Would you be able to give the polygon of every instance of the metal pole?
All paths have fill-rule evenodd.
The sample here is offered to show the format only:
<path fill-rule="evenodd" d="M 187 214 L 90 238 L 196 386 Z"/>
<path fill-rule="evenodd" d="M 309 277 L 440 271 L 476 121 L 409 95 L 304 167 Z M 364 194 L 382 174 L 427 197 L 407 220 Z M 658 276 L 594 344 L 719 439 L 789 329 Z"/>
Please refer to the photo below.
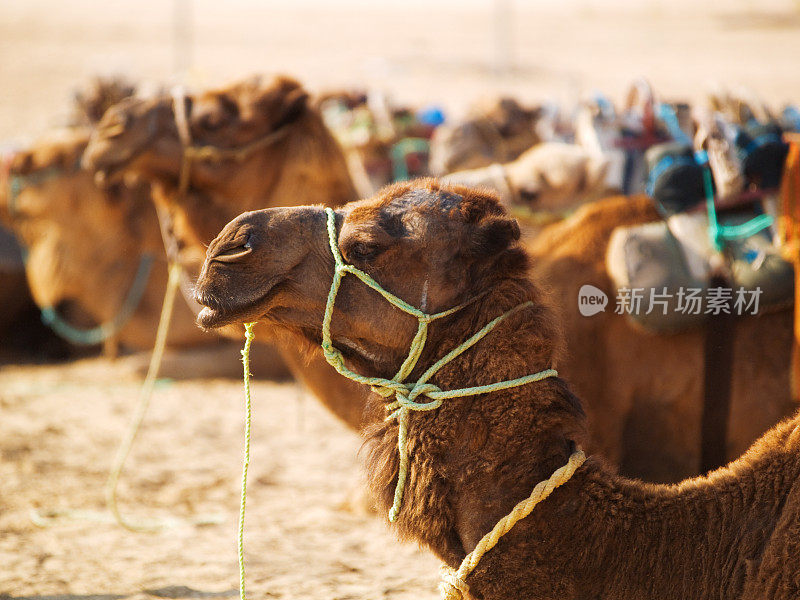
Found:
<path fill-rule="evenodd" d="M 494 5 L 495 71 L 500 74 L 507 74 L 512 71 L 514 59 L 513 52 L 513 30 L 512 15 L 513 9 L 512 4 L 513 0 L 495 0 Z"/>
<path fill-rule="evenodd" d="M 185 75 L 193 65 L 194 8 L 193 5 L 193 0 L 173 0 L 173 70 L 176 75 Z"/>

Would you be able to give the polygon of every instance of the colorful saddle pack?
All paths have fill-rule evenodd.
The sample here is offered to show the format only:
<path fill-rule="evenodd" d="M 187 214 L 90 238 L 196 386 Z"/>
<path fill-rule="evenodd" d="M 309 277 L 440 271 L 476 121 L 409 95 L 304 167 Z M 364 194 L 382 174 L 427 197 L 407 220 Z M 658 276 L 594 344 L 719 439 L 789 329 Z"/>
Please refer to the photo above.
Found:
<path fill-rule="evenodd" d="M 710 316 L 724 311 L 739 315 L 755 314 L 791 305 L 794 297 L 793 266 L 781 257 L 775 236 L 774 218 L 777 207 L 773 192 L 780 186 L 788 146 L 784 143 L 778 125 L 753 124 L 732 130 L 731 146 L 746 183 L 764 193 L 740 195 L 740 201 L 715 199 L 715 187 L 706 152 L 693 152 L 687 136 L 675 141 L 655 146 L 646 153 L 649 176 L 646 190 L 662 217 L 660 221 L 629 227 L 619 227 L 612 234 L 606 256 L 607 270 L 617 289 L 616 312 L 625 313 L 637 325 L 658 333 L 674 333 L 703 324 Z M 725 274 L 725 286 L 711 283 L 713 275 Z"/>

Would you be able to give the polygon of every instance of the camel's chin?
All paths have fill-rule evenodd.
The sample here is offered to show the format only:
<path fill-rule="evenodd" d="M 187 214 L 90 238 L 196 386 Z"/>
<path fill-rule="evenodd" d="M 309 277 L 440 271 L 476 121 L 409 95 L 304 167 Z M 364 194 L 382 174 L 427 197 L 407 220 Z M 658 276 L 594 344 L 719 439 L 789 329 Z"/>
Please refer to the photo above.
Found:
<path fill-rule="evenodd" d="M 200 328 L 207 330 L 212 330 L 236 323 L 240 321 L 234 314 L 228 313 L 208 307 L 203 307 L 197 316 L 196 321 Z"/>

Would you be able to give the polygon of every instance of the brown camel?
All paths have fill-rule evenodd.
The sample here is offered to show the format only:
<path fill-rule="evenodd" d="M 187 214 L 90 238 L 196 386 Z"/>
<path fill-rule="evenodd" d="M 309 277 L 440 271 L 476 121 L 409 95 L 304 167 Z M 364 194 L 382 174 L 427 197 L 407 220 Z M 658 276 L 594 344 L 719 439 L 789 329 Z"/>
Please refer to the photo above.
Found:
<path fill-rule="evenodd" d="M 496 163 L 510 162 L 540 141 L 535 129 L 536 123 L 541 113 L 539 108 L 526 108 L 513 99 L 505 97 L 492 101 L 480 102 L 470 109 L 466 119 L 459 123 L 441 125 L 437 128 L 431 140 L 430 157 L 430 173 L 440 176 L 457 171 L 480 168 Z"/>
<path fill-rule="evenodd" d="M 30 296 L 20 249 L 13 235 L 4 228 L 0 228 L 0 308 L 0 335 L 12 327 L 32 333 L 38 329 L 38 318 L 33 300 Z M 97 122 L 108 107 L 134 93 L 134 86 L 121 78 L 94 77 L 75 92 L 72 113 L 69 119 L 69 125 L 82 126 L 90 125 Z M 6 156 L 0 156 L 0 186 L 5 189 L 10 184 L 9 171 L 13 153 Z M 33 323 L 25 322 L 27 313 L 34 319 Z"/>
<path fill-rule="evenodd" d="M 99 122 L 106 110 L 115 104 L 133 95 L 136 89 L 133 83 L 121 77 L 93 77 L 73 92 L 73 108 L 69 123 L 70 126 L 90 126 Z"/>
<path fill-rule="evenodd" d="M 84 155 L 84 162 L 108 181 L 121 174 L 134 175 L 150 182 L 162 225 L 187 273 L 197 273 L 205 253 L 205 248 L 227 222 L 244 210 L 309 202 L 335 206 L 356 198 L 341 148 L 325 126 L 318 111 L 308 104 L 308 94 L 297 82 L 284 76 L 265 82 L 256 77 L 222 89 L 183 97 L 188 135 L 180 133 L 173 98 L 129 99 L 110 109 L 97 128 Z M 285 344 L 266 328 L 258 333 L 259 341 L 275 341 L 294 376 L 305 384 L 333 413 L 355 430 L 363 424 L 363 390 L 338 376 L 317 352 L 304 357 L 293 342 Z M 186 140 L 187 136 L 195 148 L 206 148 L 208 154 L 184 164 Z M 187 177 L 186 194 L 179 188 L 182 175 Z M 241 337 L 240 330 L 232 334 Z"/>
<path fill-rule="evenodd" d="M 800 525 L 800 416 L 775 426 L 740 459 L 710 474 L 673 485 L 645 484 L 613 474 L 599 458 L 590 457 L 567 482 L 510 529 L 464 581 L 475 599 L 605 598 L 610 600 L 701 599 L 709 598 L 795 600 L 800 594 L 798 537 Z M 335 241 L 345 261 L 371 274 L 385 289 L 434 313 L 466 303 L 463 308 L 431 325 L 424 350 L 409 382 L 495 317 L 524 305 L 475 345 L 443 366 L 429 381 L 434 389 L 449 390 L 494 383 L 541 371 L 558 363 L 562 350 L 561 327 L 545 293 L 528 278 L 531 258 L 518 243 L 519 230 L 492 195 L 430 182 L 391 186 L 373 199 L 349 204 L 335 213 Z M 454 569 L 493 526 L 586 442 L 586 420 L 580 403 L 563 380 L 556 377 L 501 391 L 447 400 L 431 412 L 410 412 L 406 447 L 410 462 L 402 506 L 395 524 L 401 536 L 422 543 Z M 319 207 L 265 209 L 242 215 L 229 224 L 211 245 L 197 286 L 197 300 L 206 305 L 198 320 L 207 327 L 259 319 L 317 344 L 334 266 L 326 230 L 326 213 Z M 403 315 L 354 277 L 345 277 L 333 313 L 331 337 L 350 368 L 365 376 L 391 378 L 401 364 L 417 329 L 416 319 Z M 392 504 L 399 468 L 397 422 L 391 418 L 367 429 L 366 460 L 369 481 L 383 511 Z M 375 415 L 383 413 L 388 399 L 372 392 L 368 406 Z"/>
<path fill-rule="evenodd" d="M 604 185 L 608 163 L 601 157 L 591 155 L 580 146 L 563 143 L 541 143 L 528 150 L 512 162 L 503 164 L 497 163 L 483 168 L 456 172 L 442 178 L 443 182 L 471 187 L 486 187 L 499 195 L 501 201 L 512 213 L 521 218 L 528 226 L 533 219 L 524 219 L 525 215 L 537 216 L 545 223 L 562 218 L 564 214 L 587 202 L 606 196 L 608 191 Z"/>
<path fill-rule="evenodd" d="M 78 165 L 91 131 L 85 127 L 58 131 L 34 144 L 31 149 L 17 153 L 11 165 L 11 176 L 22 184 L 18 191 L 6 187 L 0 194 L 0 215 L 27 248 L 26 273 L 33 296 L 39 306 L 53 307 L 64 320 L 79 328 L 111 322 L 121 310 L 146 257 L 153 257 L 143 293 L 130 317 L 115 337 L 120 344 L 132 349 L 144 350 L 152 348 L 166 284 L 166 263 L 155 213 L 149 200 L 148 186 L 116 184 L 106 191 L 97 187 L 90 172 L 80 169 Z M 193 314 L 182 304 L 174 312 L 169 340 L 170 346 L 186 346 L 210 341 L 193 327 Z"/>
<path fill-rule="evenodd" d="M 698 473 L 700 416 L 702 404 L 702 332 L 692 332 L 675 336 L 660 336 L 640 331 L 618 315 L 604 313 L 588 319 L 577 312 L 577 290 L 587 282 L 601 288 L 613 300 L 616 295 L 604 266 L 606 246 L 615 226 L 651 222 L 659 217 L 645 198 L 606 200 L 580 212 L 562 225 L 553 225 L 542 240 L 529 242 L 529 248 L 537 257 L 534 266 L 561 296 L 571 349 L 562 366 L 587 402 L 591 417 L 591 450 L 597 448 L 626 474 L 657 481 L 672 481 Z M 197 191 L 196 202 L 183 202 L 176 190 L 180 169 L 180 146 L 169 101 L 134 101 L 109 112 L 86 156 L 97 165 L 112 171 L 124 169 L 160 178 L 160 200 L 173 210 L 177 236 L 186 255 L 201 256 L 206 245 L 228 220 L 244 211 L 268 205 L 293 205 L 302 200 L 336 206 L 354 197 L 343 183 L 333 186 L 327 198 L 324 182 L 318 188 L 306 180 L 304 188 L 289 188 L 293 170 L 284 167 L 281 177 L 290 193 L 278 196 L 265 189 L 261 201 L 233 194 L 206 196 L 205 185 L 213 191 L 212 182 L 193 178 L 191 189 Z M 728 457 L 737 456 L 766 429 L 793 409 L 788 392 L 788 361 L 791 339 L 791 314 L 784 312 L 746 320 L 738 327 Z M 355 429 L 361 424 L 363 396 L 348 383 L 334 375 L 318 354 L 313 355 L 310 366 L 303 367 L 298 355 L 285 354 L 288 363 L 294 361 L 296 375 L 305 381 L 318 397 Z M 232 181 L 256 188 L 260 180 L 248 174 L 249 166 L 229 161 L 218 166 L 223 182 Z M 345 183 L 347 174 L 338 157 L 311 163 L 329 171 L 327 177 Z M 292 164 L 291 157 L 275 156 L 271 166 Z M 155 140 L 140 140 L 146 131 L 157 131 L 162 130 Z M 762 389 L 771 390 L 770 402 L 763 402 Z M 258 333 L 257 339 L 269 339 L 273 332 Z M 532 226 L 523 229 L 526 238 L 531 237 Z M 232 120 L 230 136 L 235 134 L 237 121 Z M 192 134 L 202 136 L 200 128 Z"/>

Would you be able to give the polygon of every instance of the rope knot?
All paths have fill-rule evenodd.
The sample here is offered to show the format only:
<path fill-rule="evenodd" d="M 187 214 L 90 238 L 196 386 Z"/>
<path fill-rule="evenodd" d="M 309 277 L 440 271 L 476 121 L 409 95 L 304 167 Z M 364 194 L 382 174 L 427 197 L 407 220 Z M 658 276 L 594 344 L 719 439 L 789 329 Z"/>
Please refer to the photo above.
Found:
<path fill-rule="evenodd" d="M 464 600 L 469 592 L 469 585 L 459 576 L 457 571 L 447 566 L 442 566 L 440 573 L 441 577 L 441 581 L 439 585 L 440 596 L 441 600 Z"/>

